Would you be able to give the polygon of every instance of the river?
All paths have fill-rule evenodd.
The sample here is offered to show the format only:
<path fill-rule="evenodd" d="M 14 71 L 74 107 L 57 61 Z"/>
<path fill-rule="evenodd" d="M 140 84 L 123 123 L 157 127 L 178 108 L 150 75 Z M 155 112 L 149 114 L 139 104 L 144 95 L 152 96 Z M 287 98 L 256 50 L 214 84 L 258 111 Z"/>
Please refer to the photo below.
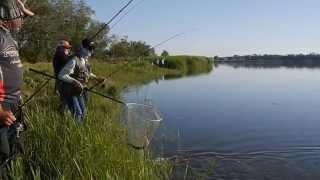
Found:
<path fill-rule="evenodd" d="M 175 161 L 173 179 L 224 179 L 265 180 L 272 179 L 309 180 L 320 179 L 320 68 L 286 67 L 282 66 L 276 67 L 256 67 L 234 66 L 223 64 L 215 67 L 211 73 L 197 76 L 184 77 L 177 79 L 161 79 L 140 87 L 131 89 L 125 93 L 125 99 L 129 102 L 141 102 L 148 98 L 158 107 L 164 118 L 162 127 L 158 129 L 157 133 L 153 140 L 151 147 L 156 156 L 167 157 Z"/>

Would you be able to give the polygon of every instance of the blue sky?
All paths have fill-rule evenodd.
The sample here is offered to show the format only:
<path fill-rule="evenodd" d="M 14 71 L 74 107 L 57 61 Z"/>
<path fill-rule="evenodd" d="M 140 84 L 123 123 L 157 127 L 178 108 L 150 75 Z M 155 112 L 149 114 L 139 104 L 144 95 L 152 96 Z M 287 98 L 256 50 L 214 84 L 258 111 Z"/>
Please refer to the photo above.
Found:
<path fill-rule="evenodd" d="M 157 53 L 164 49 L 168 50 L 170 54 L 178 54 L 201 55 L 212 56 L 217 55 L 221 56 L 255 54 L 288 54 L 309 53 L 313 52 L 320 53 L 320 0 L 146 0 L 134 10 L 113 29 L 112 33 L 121 36 L 128 36 L 130 40 L 141 40 L 146 42 L 151 45 L 154 45 L 177 33 L 197 29 L 165 44 L 157 49 Z M 87 0 L 87 2 L 96 13 L 95 18 L 105 22 L 128 1 L 126 0 Z M 135 1 L 137 4 L 140 0 Z"/>

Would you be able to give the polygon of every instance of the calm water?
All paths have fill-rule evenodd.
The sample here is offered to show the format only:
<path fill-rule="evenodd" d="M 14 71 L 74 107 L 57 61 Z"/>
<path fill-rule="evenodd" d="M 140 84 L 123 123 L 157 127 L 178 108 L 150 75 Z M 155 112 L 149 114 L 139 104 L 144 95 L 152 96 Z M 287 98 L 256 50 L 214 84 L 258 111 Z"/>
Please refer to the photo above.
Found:
<path fill-rule="evenodd" d="M 175 157 L 177 164 L 174 178 L 183 179 L 185 170 L 187 169 L 188 179 L 202 178 L 207 179 L 286 179 L 320 179 L 320 69 L 298 68 L 252 68 L 240 67 L 236 68 L 226 65 L 218 65 L 211 74 L 170 80 L 161 80 L 128 92 L 125 96 L 128 101 L 132 102 L 143 101 L 144 97 L 151 98 L 153 102 L 160 110 L 164 117 L 163 127 L 159 129 L 153 143 L 153 148 L 157 154 L 167 157 Z"/>

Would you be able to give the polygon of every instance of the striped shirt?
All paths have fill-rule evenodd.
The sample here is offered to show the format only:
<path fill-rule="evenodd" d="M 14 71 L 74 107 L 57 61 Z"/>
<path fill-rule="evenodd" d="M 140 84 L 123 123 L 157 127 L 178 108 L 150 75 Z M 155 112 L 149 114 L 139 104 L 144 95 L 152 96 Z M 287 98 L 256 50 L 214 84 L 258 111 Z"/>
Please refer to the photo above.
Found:
<path fill-rule="evenodd" d="M 16 41 L 15 42 L 10 33 L 5 29 L 0 27 L 0 102 L 15 103 L 19 101 L 21 94 L 21 87 L 23 83 L 23 75 L 22 64 L 20 59 Z"/>

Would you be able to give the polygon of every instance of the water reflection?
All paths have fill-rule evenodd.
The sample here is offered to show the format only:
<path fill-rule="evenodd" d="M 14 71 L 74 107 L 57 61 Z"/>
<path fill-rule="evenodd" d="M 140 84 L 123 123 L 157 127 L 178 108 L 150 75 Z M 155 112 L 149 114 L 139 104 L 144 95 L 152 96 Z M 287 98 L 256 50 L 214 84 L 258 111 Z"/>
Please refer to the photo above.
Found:
<path fill-rule="evenodd" d="M 211 71 L 209 72 L 196 73 L 188 74 L 169 74 L 164 76 L 163 79 L 164 80 L 173 80 L 180 79 L 186 77 L 196 77 L 210 74 L 211 72 Z"/>
<path fill-rule="evenodd" d="M 173 176 L 176 179 L 194 179 L 198 178 L 209 179 L 305 179 L 320 179 L 320 123 L 319 119 L 320 99 L 320 69 L 288 65 L 265 65 L 255 64 L 220 64 L 208 75 L 171 80 L 161 80 L 159 84 L 154 83 L 141 87 L 141 92 L 152 99 L 164 116 L 164 123 L 154 140 L 152 148 L 157 155 L 167 157 L 176 164 Z M 136 101 L 137 93 L 127 93 L 126 98 L 132 101 Z"/>
<path fill-rule="evenodd" d="M 281 67 L 294 68 L 320 68 L 320 61 L 316 59 L 295 59 L 297 60 L 288 59 L 280 60 L 282 59 L 262 60 L 257 59 L 259 60 L 249 61 L 250 60 L 242 61 L 224 61 L 216 63 L 214 64 L 218 67 L 220 65 L 227 65 L 231 66 L 235 68 L 241 67 L 254 68 L 277 68 Z"/>
<path fill-rule="evenodd" d="M 193 71 L 191 70 L 183 74 L 169 74 L 164 76 L 163 79 L 166 80 L 172 80 L 179 79 L 185 77 L 194 77 L 206 75 L 211 74 L 214 69 L 214 65 L 215 67 L 214 63 L 212 67 L 211 65 L 206 68 L 208 69 L 202 69 L 202 71 Z"/>

